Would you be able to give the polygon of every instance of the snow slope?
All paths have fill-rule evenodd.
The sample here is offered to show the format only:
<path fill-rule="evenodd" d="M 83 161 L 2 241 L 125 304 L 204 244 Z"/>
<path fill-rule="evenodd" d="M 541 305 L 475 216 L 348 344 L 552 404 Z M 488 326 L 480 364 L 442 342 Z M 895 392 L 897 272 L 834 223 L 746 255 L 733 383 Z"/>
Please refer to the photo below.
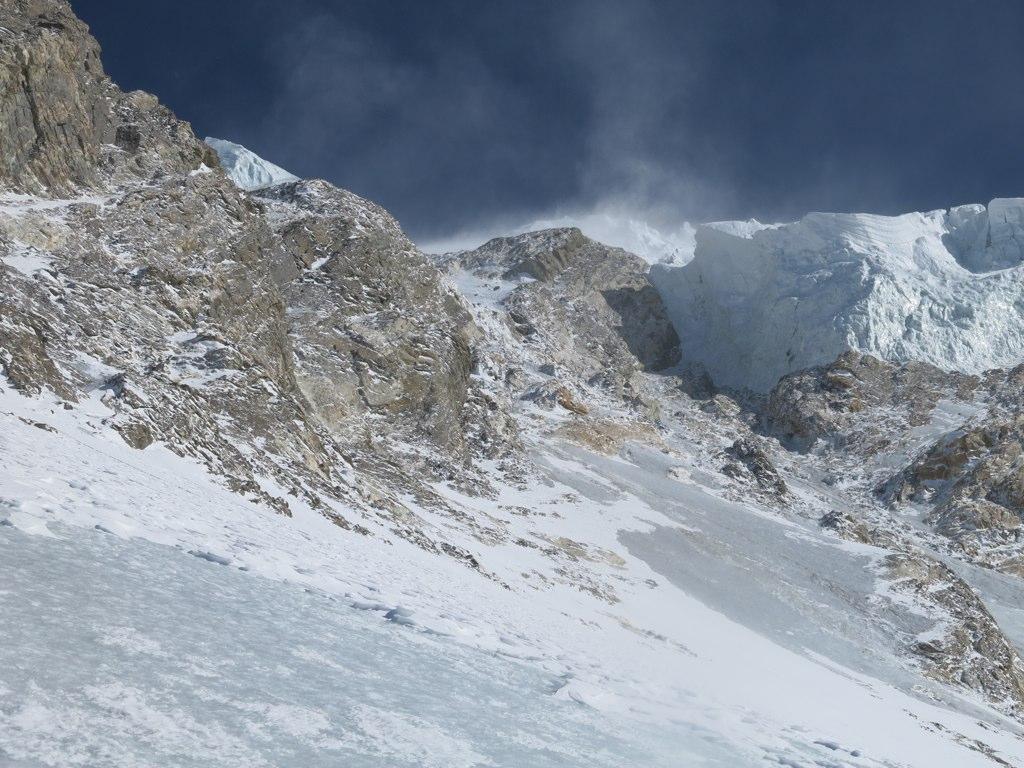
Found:
<path fill-rule="evenodd" d="M 651 273 L 676 322 L 685 359 L 703 364 L 718 384 L 767 390 L 785 373 L 832 361 L 849 348 L 897 361 L 920 360 L 945 368 L 977 373 L 992 367 L 1011 367 L 1024 360 L 1024 199 L 994 199 L 988 206 L 968 205 L 951 209 L 894 216 L 812 213 L 793 223 L 767 226 L 751 222 L 705 225 L 697 230 L 694 260 L 683 267 L 655 265 Z"/>
<path fill-rule="evenodd" d="M 713 478 L 675 471 L 689 449 L 680 441 L 671 455 L 642 447 L 612 459 L 555 442 L 535 446 L 548 483 L 524 488 L 501 486 L 494 498 L 469 497 L 437 485 L 470 516 L 500 518 L 570 549 L 600 577 L 615 581 L 618 601 L 597 600 L 584 586 L 552 579 L 543 555 L 501 543 L 475 543 L 476 555 L 493 578 L 404 542 L 345 531 L 297 502 L 293 519 L 227 491 L 197 465 L 156 445 L 134 451 L 105 422 L 111 414 L 97 398 L 68 409 L 47 397 L 27 398 L 5 387 L 0 390 L 0 615 L 0 762 L 10 766 L 333 765 L 443 765 L 928 766 L 989 766 L 978 744 L 1016 765 L 1024 760 L 1017 727 L 975 701 L 933 684 L 887 652 L 863 617 L 866 605 L 879 598 L 870 571 L 878 550 L 842 542 L 807 524 L 717 497 Z"/>
<path fill-rule="evenodd" d="M 620 723 L 548 693 L 560 682 L 543 670 L 411 631 L 372 613 L 349 608 L 328 593 L 253 577 L 180 550 L 115 536 L 100 529 L 84 530 L 54 526 L 56 537 L 29 536 L 10 526 L 0 530 L 0 607 L 7 622 L 0 654 L 5 689 L 0 690 L 0 760 L 8 768 L 23 765 L 147 766 L 350 767 L 468 768 L 472 766 L 560 766 L 572 761 L 611 768 L 622 765 L 672 765 L 666 739 L 649 726 L 640 740 Z"/>
<path fill-rule="evenodd" d="M 282 168 L 265 160 L 243 146 L 226 140 L 208 137 L 204 140 L 215 150 L 225 171 L 234 183 L 242 189 L 250 191 L 299 180 L 297 177 Z"/>

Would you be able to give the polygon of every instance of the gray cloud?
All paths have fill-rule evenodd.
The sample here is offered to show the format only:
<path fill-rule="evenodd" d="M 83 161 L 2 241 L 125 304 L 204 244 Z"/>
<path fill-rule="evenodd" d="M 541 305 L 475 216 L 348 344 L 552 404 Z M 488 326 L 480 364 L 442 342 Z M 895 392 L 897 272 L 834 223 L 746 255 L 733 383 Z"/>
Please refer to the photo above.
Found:
<path fill-rule="evenodd" d="M 101 38 L 108 68 L 125 86 L 151 89 L 205 133 L 234 139 L 299 174 L 322 177 L 385 204 L 420 241 L 514 229 L 532 222 L 617 215 L 671 230 L 683 219 L 790 218 L 812 209 L 898 212 L 1021 194 L 1024 161 L 1015 143 L 1024 114 L 1024 94 L 1018 86 L 1024 51 L 1017 38 L 1024 25 L 1024 5 L 1008 0 L 980 3 L 866 0 L 847 4 L 792 0 L 573 0 L 549 1 L 378 0 L 226 0 L 213 4 L 199 0 L 76 0 L 75 5 Z"/>

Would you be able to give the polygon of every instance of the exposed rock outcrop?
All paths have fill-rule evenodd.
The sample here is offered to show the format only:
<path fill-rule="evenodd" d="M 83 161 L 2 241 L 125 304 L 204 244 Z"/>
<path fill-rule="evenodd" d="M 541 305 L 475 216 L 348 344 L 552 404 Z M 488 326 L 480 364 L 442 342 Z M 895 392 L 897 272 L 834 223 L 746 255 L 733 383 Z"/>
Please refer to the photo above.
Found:
<path fill-rule="evenodd" d="M 765 448 L 760 442 L 752 438 L 739 438 L 724 453 L 730 459 L 723 469 L 724 474 L 744 482 L 752 482 L 762 495 L 766 497 L 773 503 L 781 503 L 791 495 L 788 486 L 774 465 Z"/>
<path fill-rule="evenodd" d="M 661 409 L 644 373 L 666 369 L 679 363 L 679 341 L 660 298 L 647 277 L 649 266 L 635 255 L 593 241 L 574 228 L 540 231 L 491 240 L 476 250 L 438 257 L 439 266 L 471 304 L 477 325 L 482 331 L 478 368 L 494 397 L 514 408 L 516 402 L 526 402 L 569 415 L 577 421 L 556 429 L 555 433 L 586 445 L 621 445 L 627 435 L 655 435 Z M 610 441 L 607 436 L 614 433 L 622 438 Z"/>
<path fill-rule="evenodd" d="M 924 615 L 934 622 L 933 626 L 910 641 L 910 650 L 921 659 L 929 674 L 948 683 L 963 686 L 996 701 L 1003 702 L 1008 712 L 1020 716 L 1024 700 L 1024 665 L 1019 654 L 1003 635 L 994 619 L 976 594 L 944 564 L 916 553 L 898 553 L 885 558 L 883 569 L 891 591 L 914 600 Z"/>
<path fill-rule="evenodd" d="M 521 337 L 541 334 L 550 351 L 549 363 L 587 378 L 610 370 L 625 378 L 635 369 L 659 371 L 679 363 L 679 339 L 658 294 L 647 278 L 648 264 L 621 249 L 605 246 L 584 236 L 577 228 L 566 228 L 495 239 L 446 263 L 448 270 L 464 269 L 480 280 L 500 278 L 521 282 L 503 302 Z"/>
<path fill-rule="evenodd" d="M 981 383 L 978 378 L 956 373 L 948 373 L 925 363 L 896 364 L 850 350 L 832 363 L 791 374 L 782 378 L 769 394 L 765 410 L 765 425 L 768 431 L 802 451 L 821 441 L 835 447 L 847 446 L 865 453 L 874 453 L 887 447 L 894 436 L 927 422 L 937 402 L 942 398 L 967 396 Z"/>
<path fill-rule="evenodd" d="M 389 214 L 380 207 L 324 182 L 299 182 L 272 187 L 260 194 L 269 219 L 291 261 L 279 281 L 288 312 L 289 333 L 296 347 L 296 373 L 300 389 L 324 422 L 345 442 L 364 442 L 385 419 L 396 436 L 414 437 L 417 432 L 427 435 L 442 447 L 460 453 L 465 450 L 466 421 L 486 422 L 487 410 L 473 409 L 470 374 L 474 363 L 472 345 L 480 334 L 466 308 L 442 281 L 436 268 L 418 252 Z"/>
<path fill-rule="evenodd" d="M 68 195 L 82 189 L 96 189 L 111 181 L 125 183 L 193 170 L 203 163 L 217 165 L 216 155 L 151 95 L 140 92 L 124 94 L 104 74 L 96 41 L 63 0 L 6 0 L 0 8 L 0 172 L 0 182 L 15 189 L 38 194 Z"/>

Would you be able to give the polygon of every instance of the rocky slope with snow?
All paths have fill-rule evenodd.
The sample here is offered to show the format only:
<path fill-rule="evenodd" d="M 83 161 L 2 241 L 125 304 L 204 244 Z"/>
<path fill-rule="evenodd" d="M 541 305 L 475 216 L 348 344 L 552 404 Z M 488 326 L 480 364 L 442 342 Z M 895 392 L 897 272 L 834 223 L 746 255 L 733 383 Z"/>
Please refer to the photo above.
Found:
<path fill-rule="evenodd" d="M 657 267 L 568 226 L 493 240 L 469 252 L 424 257 L 383 208 L 320 180 L 299 181 L 230 143 L 205 144 L 148 94 L 123 94 L 103 75 L 97 46 L 63 0 L 0 0 L 0 149 L 0 763 L 15 766 L 476 766 L 480 765 L 981 766 L 1024 764 L 1024 610 L 1022 606 L 1020 369 L 977 372 L 953 359 L 988 325 L 1006 341 L 1019 325 L 987 308 L 1013 286 L 1020 219 L 1015 201 L 896 219 L 812 216 L 791 226 L 716 225 L 699 230 L 696 260 L 684 268 Z M 916 330 L 893 347 L 884 297 L 905 294 Z M 778 360 L 775 329 L 802 340 Z"/>

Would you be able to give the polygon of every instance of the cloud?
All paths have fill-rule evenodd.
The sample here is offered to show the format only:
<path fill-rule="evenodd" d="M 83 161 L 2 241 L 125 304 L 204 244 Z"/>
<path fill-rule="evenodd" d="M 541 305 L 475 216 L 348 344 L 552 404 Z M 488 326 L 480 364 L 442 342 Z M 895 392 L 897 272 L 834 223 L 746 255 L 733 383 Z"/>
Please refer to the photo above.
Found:
<path fill-rule="evenodd" d="M 894 9 L 880 25 L 878 10 L 811 4 L 794 9 L 775 4 L 582 0 L 470 3 L 457 0 L 384 4 L 354 0 L 342 8 L 325 0 L 298 0 L 282 31 L 266 42 L 278 69 L 257 147 L 272 160 L 305 176 L 321 176 L 381 203 L 395 214 L 415 240 L 431 245 L 478 240 L 540 222 L 577 223 L 622 239 L 641 222 L 657 232 L 679 233 L 684 222 L 734 218 L 787 219 L 812 209 L 890 212 L 990 197 L 987 187 L 1012 195 L 1022 156 L 1007 150 L 1005 132 L 985 114 L 1017 114 L 997 101 L 1020 102 L 1014 91 L 958 68 L 928 42 L 949 39 L 953 31 L 937 29 L 942 16 Z M 983 45 L 980 34 L 970 45 L 975 62 L 1020 60 L 1019 48 Z M 945 103 L 962 92 L 998 106 L 996 113 L 979 103 L 961 117 Z M 989 137 L 961 152 L 972 135 Z"/>
<path fill-rule="evenodd" d="M 431 33 L 446 25 L 443 3 L 417 39 L 329 10 L 305 16 L 277 40 L 283 77 L 265 121 L 263 145 L 278 148 L 271 159 L 305 176 L 321 175 L 391 208 L 415 237 L 431 244 L 514 230 L 531 221 L 586 223 L 591 230 L 611 220 L 642 221 L 670 230 L 724 195 L 687 169 L 686 91 L 695 76 L 690 60 L 702 54 L 694 44 L 680 55 L 677 37 L 659 32 L 664 6 L 647 3 L 587 2 L 523 4 L 524 14 L 474 13 L 464 29 L 432 43 Z"/>

